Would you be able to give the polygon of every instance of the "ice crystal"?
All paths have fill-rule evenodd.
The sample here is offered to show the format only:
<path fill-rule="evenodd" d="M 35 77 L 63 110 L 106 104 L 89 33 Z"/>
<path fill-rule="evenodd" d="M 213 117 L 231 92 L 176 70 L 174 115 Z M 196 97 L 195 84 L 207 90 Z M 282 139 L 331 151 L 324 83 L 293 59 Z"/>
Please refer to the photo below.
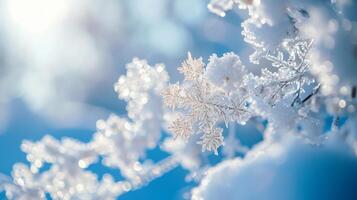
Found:
<path fill-rule="evenodd" d="M 172 108 L 174 110 L 176 107 L 179 102 L 180 104 L 180 87 L 178 83 L 174 83 L 176 84 L 172 84 L 167 87 L 166 90 L 164 90 L 162 94 L 163 98 L 163 102 L 165 106 Z"/>
<path fill-rule="evenodd" d="M 208 132 L 201 137 L 201 141 L 200 141 L 197 143 L 202 145 L 202 151 L 206 150 L 211 151 L 213 151 L 217 156 L 218 154 L 217 148 L 223 145 L 223 137 L 222 135 L 223 129 L 219 128 L 212 128 L 214 129 L 210 129 L 209 132 Z"/>
<path fill-rule="evenodd" d="M 195 80 L 199 79 L 202 76 L 204 64 L 202 61 L 202 58 L 197 59 L 193 59 L 191 53 L 188 53 L 188 58 L 182 63 L 181 67 L 178 68 L 178 71 L 183 74 L 184 74 L 185 78 L 185 80 Z"/>
<path fill-rule="evenodd" d="M 205 150 L 217 152 L 217 148 L 223 144 L 223 137 L 216 127 L 223 120 L 226 124 L 230 121 L 235 121 L 243 123 L 248 120 L 251 114 L 248 105 L 248 98 L 244 86 L 243 80 L 246 73 L 243 65 L 242 65 L 238 56 L 232 53 L 228 53 L 219 58 L 215 54 L 210 58 L 208 66 L 205 68 L 201 58 L 195 59 L 189 54 L 187 59 L 178 69 L 185 72 L 185 81 L 180 85 L 175 84 L 169 86 L 163 93 L 164 102 L 168 102 L 167 105 L 176 111 L 181 113 L 180 117 L 175 121 L 169 130 L 173 131 L 176 136 L 182 136 L 186 141 L 192 133 L 191 132 L 199 133 L 203 134 L 201 142 L 204 151 Z M 189 129 L 182 125 L 190 125 Z M 191 69 L 201 69 L 191 71 Z"/>
<path fill-rule="evenodd" d="M 190 119 L 182 116 L 180 116 L 175 120 L 173 121 L 171 126 L 168 129 L 169 131 L 173 133 L 175 138 L 179 137 L 186 141 L 193 133 L 192 126 Z"/>
<path fill-rule="evenodd" d="M 258 93 L 271 105 L 275 105 L 278 101 L 287 96 L 294 94 L 295 98 L 292 104 L 301 102 L 301 95 L 304 91 L 304 85 L 314 83 L 314 78 L 309 74 L 310 66 L 308 55 L 312 42 L 308 40 L 302 40 L 298 38 L 285 40 L 276 50 L 267 53 L 263 58 L 269 61 L 274 69 L 268 69 L 266 68 L 262 69 L 260 77 L 258 77 Z"/>

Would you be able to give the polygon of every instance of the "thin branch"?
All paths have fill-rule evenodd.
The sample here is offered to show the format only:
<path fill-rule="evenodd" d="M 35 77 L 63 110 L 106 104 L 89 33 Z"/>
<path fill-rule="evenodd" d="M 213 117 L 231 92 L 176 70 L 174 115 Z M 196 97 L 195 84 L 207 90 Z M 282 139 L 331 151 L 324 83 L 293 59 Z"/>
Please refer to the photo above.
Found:
<path fill-rule="evenodd" d="M 120 181 L 116 183 L 119 185 L 123 185 L 125 192 L 123 193 L 136 190 L 141 188 L 157 178 L 162 176 L 168 172 L 176 168 L 180 163 L 180 159 L 176 156 L 170 156 L 160 161 L 149 169 L 148 171 L 141 175 L 139 175 L 137 180 L 130 180 Z"/>
<path fill-rule="evenodd" d="M 314 89 L 312 93 L 307 96 L 307 97 L 302 100 L 302 102 L 303 104 L 309 100 L 311 98 L 318 93 L 321 87 L 321 86 L 319 83 Z"/>
<path fill-rule="evenodd" d="M 337 131 L 339 128 L 340 123 L 340 119 L 339 115 L 335 115 L 332 122 L 331 129 L 333 131 Z"/>

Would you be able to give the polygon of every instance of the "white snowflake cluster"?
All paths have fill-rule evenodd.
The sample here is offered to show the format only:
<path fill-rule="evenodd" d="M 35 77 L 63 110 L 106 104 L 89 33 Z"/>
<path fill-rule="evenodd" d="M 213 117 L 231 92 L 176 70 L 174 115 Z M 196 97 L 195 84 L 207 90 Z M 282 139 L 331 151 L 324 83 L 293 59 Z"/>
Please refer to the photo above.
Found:
<path fill-rule="evenodd" d="M 265 56 L 266 52 L 273 49 L 287 39 L 300 38 L 314 41 L 314 47 L 308 56 L 311 63 L 311 71 L 321 84 L 321 92 L 325 95 L 344 95 L 345 91 L 349 90 L 349 96 L 352 89 L 351 85 L 356 87 L 357 83 L 356 57 L 355 53 L 356 45 L 356 26 L 353 15 L 355 6 L 353 1 L 345 0 L 318 1 L 314 2 L 303 0 L 263 0 L 252 0 L 248 1 L 238 0 L 212 0 L 209 7 L 212 12 L 222 16 L 222 13 L 232 9 L 237 5 L 239 12 L 244 11 L 248 11 L 248 16 L 242 24 L 242 35 L 245 41 L 253 47 L 256 51 L 250 56 L 252 63 L 258 63 L 261 58 Z"/>
<path fill-rule="evenodd" d="M 161 135 L 161 127 L 163 114 L 160 93 L 167 83 L 168 76 L 163 65 L 149 66 L 144 60 L 133 59 L 133 63 L 128 63 L 126 76 L 121 76 L 114 86 L 120 97 L 128 102 L 128 111 L 129 119 L 120 117 L 113 114 L 106 120 L 98 120 L 97 125 L 97 131 L 90 142 L 84 143 L 66 137 L 60 141 L 50 136 L 46 136 L 41 140 L 37 142 L 24 141 L 21 147 L 27 155 L 27 159 L 31 164 L 30 168 L 20 163 L 15 165 L 12 173 L 13 181 L 7 180 L 1 184 L 9 199 L 46 199 L 46 194 L 50 195 L 52 199 L 114 199 L 122 193 L 139 188 L 177 165 L 179 161 L 174 157 L 170 157 L 155 164 L 144 159 L 146 150 L 156 147 Z M 109 174 L 105 174 L 99 182 L 96 174 L 88 170 L 89 166 L 98 162 L 102 157 L 102 165 L 112 168 L 119 169 L 125 180 L 117 181 Z"/>
<path fill-rule="evenodd" d="M 46 199 L 46 192 L 54 199 L 114 199 L 120 192 L 120 186 L 114 183 L 113 178 L 109 175 L 105 175 L 99 183 L 97 176 L 91 172 L 84 170 L 90 165 L 97 161 L 97 153 L 92 146 L 92 144 L 86 144 L 69 138 L 65 138 L 59 141 L 50 136 L 46 136 L 41 140 L 35 143 L 25 141 L 21 146 L 23 151 L 27 153 L 27 159 L 31 164 L 30 168 L 21 163 L 15 165 L 12 174 L 14 181 L 13 183 L 8 182 L 4 184 L 6 195 L 9 199 Z M 44 165 L 51 165 L 48 170 L 43 171 Z"/>
<path fill-rule="evenodd" d="M 264 99 L 271 105 L 275 105 L 280 100 L 285 97 L 294 94 L 295 98 L 292 104 L 301 103 L 301 95 L 304 91 L 304 86 L 315 82 L 314 77 L 310 73 L 310 63 L 307 57 L 312 44 L 312 42 L 296 38 L 285 40 L 280 46 L 262 57 L 269 61 L 273 69 L 263 68 L 259 77 L 254 77 L 257 91 L 255 92 Z"/>
<path fill-rule="evenodd" d="M 217 127 L 218 123 L 224 121 L 227 125 L 230 121 L 244 123 L 250 118 L 251 114 L 248 107 L 248 98 L 246 90 L 244 86 L 244 79 L 246 72 L 238 56 L 232 53 L 228 53 L 219 58 L 215 55 L 211 56 L 206 68 L 201 58 L 197 59 L 192 58 L 189 52 L 188 58 L 178 69 L 180 73 L 184 74 L 185 79 L 182 84 L 175 83 L 171 85 L 162 93 L 165 105 L 180 113 L 168 128 L 175 136 L 187 140 L 194 134 L 198 133 L 202 134 L 201 139 L 198 143 L 202 145 L 202 150 L 214 151 L 218 155 L 217 149 L 223 144 L 222 128 Z"/>

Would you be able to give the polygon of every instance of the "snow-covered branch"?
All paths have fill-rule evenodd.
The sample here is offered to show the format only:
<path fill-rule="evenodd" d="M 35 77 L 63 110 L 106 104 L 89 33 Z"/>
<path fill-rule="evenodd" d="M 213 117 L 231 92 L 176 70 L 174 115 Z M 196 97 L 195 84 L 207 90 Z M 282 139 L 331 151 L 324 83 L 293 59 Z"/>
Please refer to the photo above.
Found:
<path fill-rule="evenodd" d="M 191 172 L 187 179 L 200 182 L 200 186 L 193 190 L 193 199 L 215 199 L 217 193 L 211 194 L 211 186 L 218 190 L 221 186 L 220 181 L 214 182 L 220 176 L 231 184 L 243 187 L 244 183 L 238 183 L 244 171 L 251 173 L 248 168 L 265 166 L 272 162 L 276 166 L 300 148 L 310 152 L 310 146 L 319 147 L 349 155 L 348 159 L 354 159 L 357 151 L 356 101 L 357 70 L 356 47 L 356 24 L 349 19 L 348 6 L 340 1 L 256 0 L 212 0 L 207 8 L 222 17 L 230 10 L 237 8 L 245 18 L 242 23 L 242 38 L 254 51 L 250 56 L 249 63 L 243 63 L 237 53 L 229 52 L 222 55 L 212 54 L 206 63 L 202 57 L 196 58 L 189 53 L 187 59 L 176 69 L 185 77 L 180 81 L 172 84 L 163 64 L 150 66 L 147 61 L 136 58 L 126 66 L 127 74 L 120 77 L 114 88 L 120 98 L 127 102 L 127 118 L 111 114 L 108 119 L 97 121 L 97 130 L 90 141 L 86 143 L 69 138 L 56 139 L 48 135 L 36 142 L 24 141 L 20 147 L 27 155 L 30 166 L 20 163 L 13 165 L 12 180 L 0 176 L 0 190 L 5 190 L 8 199 L 44 199 L 48 193 L 52 199 L 113 199 L 126 192 L 138 189 L 179 165 Z M 236 129 L 247 124 L 254 124 L 263 136 L 263 141 L 252 148 L 240 143 Z M 115 180 L 109 173 L 101 178 L 87 168 L 100 160 L 103 166 L 119 170 L 124 180 Z M 147 150 L 156 148 L 171 155 L 159 162 L 153 163 L 146 155 Z M 209 162 L 208 155 L 212 152 L 216 155 L 220 155 L 227 160 L 213 166 Z M 236 190 L 228 187 L 227 196 L 232 198 L 245 196 Z M 333 143 L 347 148 L 346 152 L 334 147 Z M 326 122 L 326 118 L 333 118 L 332 124 Z M 251 65 L 257 67 L 258 72 L 251 69 Z M 342 117 L 345 123 L 337 123 Z M 242 154 L 243 158 L 238 158 L 237 153 Z"/>

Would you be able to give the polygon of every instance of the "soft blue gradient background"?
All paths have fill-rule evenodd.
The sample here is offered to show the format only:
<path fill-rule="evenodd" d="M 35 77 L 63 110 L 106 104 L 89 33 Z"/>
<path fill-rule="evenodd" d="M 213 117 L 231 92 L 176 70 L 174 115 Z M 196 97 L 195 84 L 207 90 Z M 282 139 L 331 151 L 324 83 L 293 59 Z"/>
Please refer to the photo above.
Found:
<path fill-rule="evenodd" d="M 112 86 L 121 74 L 125 73 L 124 65 L 134 57 L 145 58 L 152 64 L 160 62 L 165 63 L 172 78 L 172 83 L 182 78 L 176 74 L 176 68 L 187 55 L 187 51 L 191 51 L 194 56 L 203 56 L 205 61 L 213 53 L 220 55 L 226 52 L 233 51 L 240 55 L 243 62 L 247 62 L 248 54 L 240 34 L 241 30 L 241 19 L 236 13 L 231 12 L 223 19 L 208 12 L 205 5 L 208 1 L 200 0 L 151 0 L 144 4 L 142 0 L 119 1 L 124 18 L 123 34 L 118 36 L 122 42 L 116 43 L 112 46 L 111 56 L 113 63 L 101 69 L 104 73 L 96 85 L 92 85 L 86 97 L 82 101 L 86 104 L 99 108 L 105 111 L 98 115 L 93 113 L 92 120 L 78 126 L 63 126 L 55 123 L 44 115 L 35 111 L 20 97 L 13 97 L 7 107 L 8 118 L 0 137 L 0 172 L 11 176 L 12 165 L 18 162 L 27 163 L 25 155 L 20 149 L 21 141 L 25 139 L 34 141 L 40 139 L 46 134 L 50 134 L 57 138 L 67 136 L 83 141 L 89 141 L 95 130 L 95 120 L 108 117 L 110 112 L 125 116 L 125 102 L 118 100 Z M 287 178 L 285 186 L 290 187 L 296 187 L 296 191 L 304 191 L 308 193 L 312 190 L 332 190 L 336 189 L 343 192 L 344 189 L 357 190 L 357 185 L 352 185 L 347 181 L 344 186 L 335 187 L 332 183 L 337 179 L 340 172 L 351 172 L 356 177 L 355 163 L 343 167 L 339 165 L 333 165 L 335 157 L 325 157 L 322 161 L 308 162 L 312 165 L 303 165 L 294 169 L 294 173 Z M 185 182 L 186 171 L 179 167 L 153 182 L 149 185 L 139 190 L 127 193 L 119 198 L 125 200 L 154 199 L 182 199 L 184 194 L 195 184 Z M 250 129 L 238 128 L 238 133 L 245 144 L 252 144 L 261 139 L 260 135 Z M 120 172 L 103 167 L 98 164 L 88 168 L 97 173 L 100 178 L 103 173 L 111 173 L 115 178 L 120 179 Z M 315 177 L 313 169 L 326 163 L 327 169 L 323 179 Z M 148 156 L 155 161 L 164 158 L 166 154 L 157 150 L 148 152 Z M 313 181 L 300 185 L 303 176 L 312 177 Z M 0 50 L 8 49 L 0 34 Z M 165 18 L 147 17 L 156 12 Z M 0 63 L 5 63 L 5 55 L 1 55 Z M 5 198 L 4 193 L 0 193 L 0 200 Z M 314 199 L 303 195 L 299 195 L 305 199 Z M 212 162 L 221 159 L 213 156 Z M 347 193 L 352 200 L 354 193 Z M 81 85 L 70 85 L 73 89 Z M 283 174 L 290 174 L 287 168 Z M 164 11 L 157 7 L 164 7 Z M 85 86 L 90 82 L 83 82 Z M 152 11 L 146 14 L 146 10 Z M 69 111 L 66 115 L 72 115 Z M 330 199 L 326 195 L 324 199 Z M 7 86 L 11 88 L 11 83 Z"/>

